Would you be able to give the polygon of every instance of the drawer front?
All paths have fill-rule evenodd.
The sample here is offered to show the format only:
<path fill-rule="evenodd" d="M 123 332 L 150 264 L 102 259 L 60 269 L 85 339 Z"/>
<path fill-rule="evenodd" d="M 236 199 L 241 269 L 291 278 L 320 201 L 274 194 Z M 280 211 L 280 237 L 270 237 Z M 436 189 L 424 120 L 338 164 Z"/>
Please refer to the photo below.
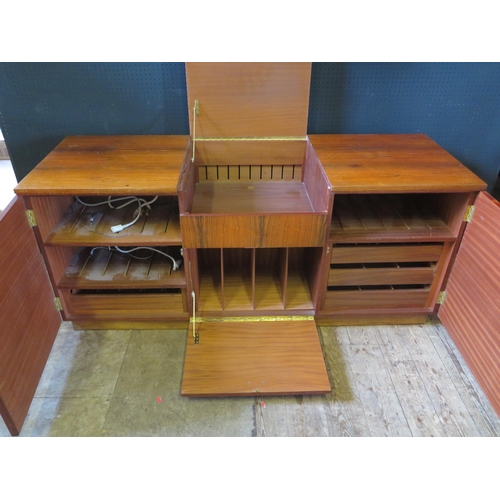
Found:
<path fill-rule="evenodd" d="M 327 216 L 316 214 L 287 214 L 253 215 L 181 215 L 181 228 L 184 248 L 240 248 L 291 247 L 322 247 L 326 236 Z"/>
<path fill-rule="evenodd" d="M 407 289 L 395 290 L 391 289 L 383 290 L 343 290 L 327 291 L 324 311 L 366 310 L 379 309 L 423 308 L 425 307 L 429 292 L 429 288 Z"/>
<path fill-rule="evenodd" d="M 177 293 L 136 293 L 130 294 L 112 293 L 106 294 L 98 293 L 94 294 L 88 293 L 69 295 L 68 307 L 69 319 L 75 317 L 95 320 L 102 319 L 119 319 L 140 320 L 144 321 L 165 319 L 172 316 L 179 317 L 187 316 L 184 291 Z"/>
<path fill-rule="evenodd" d="M 331 263 L 370 263 L 393 262 L 438 262 L 443 248 L 443 244 L 410 244 L 382 245 L 367 244 L 363 245 L 348 245 L 332 246 L 331 251 Z"/>
<path fill-rule="evenodd" d="M 397 285 L 420 284 L 431 284 L 435 275 L 435 266 L 429 266 L 423 267 L 377 267 L 372 268 L 368 267 L 335 269 L 331 269 L 329 273 L 328 286 L 343 286 L 366 285 Z"/>

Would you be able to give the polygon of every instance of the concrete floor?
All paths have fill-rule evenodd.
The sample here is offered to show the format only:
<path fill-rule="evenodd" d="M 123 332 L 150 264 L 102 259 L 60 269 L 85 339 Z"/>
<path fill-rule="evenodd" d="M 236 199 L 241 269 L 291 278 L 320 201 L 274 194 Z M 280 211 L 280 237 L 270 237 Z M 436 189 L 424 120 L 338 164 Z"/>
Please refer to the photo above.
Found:
<path fill-rule="evenodd" d="M 73 331 L 70 322 L 62 324 L 20 436 L 500 436 L 500 420 L 491 407 L 441 324 L 430 320 L 426 325 L 406 326 L 321 328 L 320 332 L 333 392 L 325 396 L 311 396 L 248 398 L 181 398 L 180 391 L 186 336 L 186 330 Z M 10 435 L 0 419 L 0 436 Z"/>

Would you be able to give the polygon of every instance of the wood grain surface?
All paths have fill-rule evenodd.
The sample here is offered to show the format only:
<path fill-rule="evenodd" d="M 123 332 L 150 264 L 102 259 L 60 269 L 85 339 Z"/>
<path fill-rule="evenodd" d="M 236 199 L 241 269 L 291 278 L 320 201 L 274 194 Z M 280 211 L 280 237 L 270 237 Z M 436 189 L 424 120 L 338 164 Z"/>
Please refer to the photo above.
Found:
<path fill-rule="evenodd" d="M 330 385 L 317 332 L 314 321 L 281 321 L 277 322 L 262 322 L 240 323 L 222 322 L 197 324 L 196 330 L 200 337 L 199 345 L 194 345 L 191 329 L 188 335 L 181 394 L 185 396 L 253 396 L 257 394 L 322 394 L 331 392 Z"/>
<path fill-rule="evenodd" d="M 28 224 L 25 213 L 25 206 L 22 200 L 16 197 L 0 216 L 0 233 L 2 237 L 0 248 L 0 330 L 0 413 L 13 436 L 19 434 L 27 414 L 61 322 L 61 318 L 54 305 L 54 295 L 33 231 Z"/>
<path fill-rule="evenodd" d="M 287 213 L 289 214 L 280 214 L 258 215 L 254 214 L 194 215 L 181 215 L 180 219 L 183 243 L 184 248 L 237 248 L 246 247 L 251 248 L 274 247 L 320 247 L 324 244 L 327 221 L 327 215 Z"/>
<path fill-rule="evenodd" d="M 29 196 L 48 195 L 175 195 L 179 173 L 188 144 L 188 136 L 174 136 L 160 135 L 158 136 L 70 136 L 65 139 L 24 178 L 15 189 L 15 193 Z"/>
<path fill-rule="evenodd" d="M 306 136 L 307 124 L 311 71 L 311 63 L 186 63 L 186 73 L 190 130 L 193 135 L 193 111 L 195 99 L 199 101 L 199 114 L 196 118 L 196 137 Z"/>
<path fill-rule="evenodd" d="M 443 248 L 443 244 L 420 244 L 407 244 L 383 245 L 385 244 L 348 245 L 332 246 L 331 251 L 331 263 L 358 263 L 411 262 L 435 261 L 439 260 Z"/>
<path fill-rule="evenodd" d="M 353 134 L 345 135 L 336 135 L 310 135 L 309 139 L 330 180 L 334 193 L 391 193 L 458 192 L 477 191 L 485 189 L 488 185 L 426 135 L 420 134 Z"/>
<path fill-rule="evenodd" d="M 498 291 L 500 280 L 500 203 L 492 198 L 488 193 L 480 193 L 476 199 L 474 216 L 465 232 L 446 287 L 446 300 L 439 310 L 438 315 L 496 411 L 500 416 L 500 295 Z"/>

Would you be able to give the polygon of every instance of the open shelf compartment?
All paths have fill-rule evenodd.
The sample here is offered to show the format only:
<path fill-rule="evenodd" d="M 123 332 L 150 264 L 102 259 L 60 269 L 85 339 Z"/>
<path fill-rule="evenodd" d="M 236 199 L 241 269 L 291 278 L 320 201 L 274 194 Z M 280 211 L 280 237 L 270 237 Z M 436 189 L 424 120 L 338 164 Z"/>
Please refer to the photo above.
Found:
<path fill-rule="evenodd" d="M 330 234 L 330 239 L 336 243 L 358 243 L 380 241 L 452 241 L 457 237 L 469 199 L 469 193 L 411 194 L 379 194 L 369 195 L 365 194 L 341 195 L 335 195 Z"/>
<path fill-rule="evenodd" d="M 275 141 L 266 142 L 252 141 L 221 143 L 204 143 L 201 150 L 195 154 L 195 161 L 187 154 L 180 175 L 178 189 L 183 244 L 184 248 L 221 248 L 308 247 L 319 247 L 325 245 L 328 216 L 331 209 L 331 188 L 325 173 L 312 147 L 307 140 L 289 142 Z"/>
<path fill-rule="evenodd" d="M 104 204 L 96 206 L 86 206 L 75 198 L 63 214 L 59 221 L 46 237 L 44 242 L 48 245 L 78 246 L 87 245 L 128 245 L 140 243 L 144 245 L 157 245 L 180 244 L 181 240 L 178 206 L 176 197 L 159 197 L 150 207 L 145 209 L 137 221 L 129 227 L 115 234 L 110 228 L 119 225 L 125 225 L 135 220 L 138 203 L 133 202 L 123 208 L 118 208 L 123 202 L 110 202 L 111 206 Z M 85 197 L 83 201 L 90 204 L 99 203 L 108 201 L 108 197 Z M 153 200 L 152 196 L 142 198 L 148 201 Z"/>

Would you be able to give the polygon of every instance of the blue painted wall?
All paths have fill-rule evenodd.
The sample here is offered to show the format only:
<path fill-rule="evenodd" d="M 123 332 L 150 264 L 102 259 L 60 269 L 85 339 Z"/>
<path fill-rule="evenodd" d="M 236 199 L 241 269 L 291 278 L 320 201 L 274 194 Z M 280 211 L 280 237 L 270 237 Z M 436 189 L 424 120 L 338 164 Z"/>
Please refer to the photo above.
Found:
<path fill-rule="evenodd" d="M 313 63 L 308 133 L 425 133 L 484 179 L 492 191 L 500 166 L 500 63 Z M 189 134 L 184 63 L 0 63 L 0 123 L 18 180 L 24 176 L 67 135 L 78 134 Z"/>

